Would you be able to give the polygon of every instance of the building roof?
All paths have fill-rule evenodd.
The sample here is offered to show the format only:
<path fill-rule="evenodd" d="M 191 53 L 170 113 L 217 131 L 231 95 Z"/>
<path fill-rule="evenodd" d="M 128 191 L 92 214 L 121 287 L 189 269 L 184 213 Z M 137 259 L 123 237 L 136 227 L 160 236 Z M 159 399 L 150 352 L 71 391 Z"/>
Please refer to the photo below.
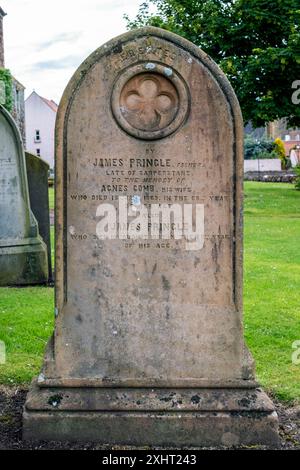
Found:
<path fill-rule="evenodd" d="M 32 95 L 36 95 L 38 97 L 48 106 L 55 112 L 57 112 L 58 108 L 58 105 L 52 100 L 48 100 L 48 99 L 41 96 L 35 91 L 33 91 L 30 95 L 25 101 L 27 101 Z"/>
<path fill-rule="evenodd" d="M 57 112 L 58 108 L 58 106 L 53 100 L 49 100 L 45 98 L 40 96 L 41 99 L 55 112 Z"/>
<path fill-rule="evenodd" d="M 6 14 L 1 7 L 0 5 L 0 14 L 2 17 L 6 16 Z"/>
<path fill-rule="evenodd" d="M 14 77 L 12 77 L 15 84 L 18 88 L 21 88 L 25 90 L 25 86 Z"/>

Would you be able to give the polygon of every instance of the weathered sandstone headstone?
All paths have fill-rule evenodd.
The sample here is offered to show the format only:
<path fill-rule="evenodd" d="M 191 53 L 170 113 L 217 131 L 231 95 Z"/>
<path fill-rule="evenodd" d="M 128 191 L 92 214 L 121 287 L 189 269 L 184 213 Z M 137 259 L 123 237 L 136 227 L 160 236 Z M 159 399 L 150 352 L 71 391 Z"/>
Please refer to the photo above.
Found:
<path fill-rule="evenodd" d="M 48 279 L 47 247 L 39 235 L 37 222 L 31 210 L 30 205 L 24 153 L 20 134 L 12 116 L 0 105 L 0 285 L 21 285 L 45 283 Z"/>
<path fill-rule="evenodd" d="M 96 440 L 108 443 L 163 445 L 201 445 L 274 444 L 277 439 L 277 416 L 270 400 L 257 386 L 254 376 L 252 359 L 244 344 L 242 329 L 242 216 L 243 124 L 237 99 L 225 76 L 206 54 L 182 38 L 155 28 L 146 28 L 118 37 L 97 50 L 83 63 L 68 85 L 59 108 L 56 135 L 56 270 L 56 324 L 54 336 L 49 343 L 42 372 L 29 393 L 24 414 L 24 437 L 28 439 L 47 439 Z"/>
<path fill-rule="evenodd" d="M 49 164 L 39 157 L 28 152 L 25 152 L 27 174 L 29 194 L 30 204 L 33 213 L 38 223 L 40 234 L 47 246 L 48 262 L 49 280 L 52 281 L 53 279 L 51 257 L 50 222 L 49 204 L 48 185 Z"/>

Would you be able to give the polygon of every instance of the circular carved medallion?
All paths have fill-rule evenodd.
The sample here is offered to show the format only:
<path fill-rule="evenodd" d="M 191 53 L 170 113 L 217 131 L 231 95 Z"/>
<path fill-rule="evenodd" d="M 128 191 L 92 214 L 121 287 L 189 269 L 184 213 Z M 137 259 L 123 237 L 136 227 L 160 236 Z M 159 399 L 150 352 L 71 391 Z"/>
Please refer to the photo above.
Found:
<path fill-rule="evenodd" d="M 164 128 L 170 124 L 174 119 L 178 110 L 178 94 L 173 84 L 163 76 L 157 74 L 145 72 L 138 75 L 130 79 L 124 86 L 120 96 L 120 101 L 121 113 L 131 126 L 142 131 L 156 131 Z"/>
<path fill-rule="evenodd" d="M 149 140 L 163 138 L 177 130 L 185 119 L 189 108 L 189 100 L 186 86 L 181 77 L 173 70 L 160 64 L 146 63 L 148 64 L 139 64 L 126 70 L 117 80 L 114 86 L 112 97 L 112 109 L 114 116 L 121 128 L 131 135 L 138 138 Z"/>

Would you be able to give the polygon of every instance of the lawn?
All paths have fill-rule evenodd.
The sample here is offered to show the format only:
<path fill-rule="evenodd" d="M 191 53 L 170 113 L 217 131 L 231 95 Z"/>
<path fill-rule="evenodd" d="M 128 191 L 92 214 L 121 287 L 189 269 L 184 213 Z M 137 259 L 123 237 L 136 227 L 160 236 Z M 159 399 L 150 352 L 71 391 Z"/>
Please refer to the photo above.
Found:
<path fill-rule="evenodd" d="M 51 242 L 51 246 L 52 264 L 52 269 L 54 266 L 54 227 L 52 226 L 50 230 Z M 49 187 L 49 208 L 53 210 L 54 208 L 54 189 L 53 187 Z"/>
<path fill-rule="evenodd" d="M 300 304 L 299 300 L 300 282 L 300 192 L 295 191 L 292 185 L 287 184 L 246 182 L 245 187 L 245 266 L 244 299 L 245 313 L 244 317 L 246 341 L 256 360 L 258 378 L 263 386 L 277 397 L 285 401 L 300 400 L 300 365 L 293 365 L 291 359 L 293 342 L 300 339 Z M 53 289 L 40 287 L 19 289 L 9 288 L 0 288 L 0 340 L 5 342 L 7 350 L 7 363 L 0 366 L 0 384 L 28 383 L 32 377 L 38 373 L 44 348 L 53 327 Z M 53 189 L 50 189 L 50 206 L 53 206 Z"/>
<path fill-rule="evenodd" d="M 273 392 L 277 397 L 286 400 L 298 399 L 300 403 L 300 365 L 292 364 L 291 356 L 293 351 L 292 344 L 295 340 L 300 340 L 300 205 L 300 192 L 294 190 L 293 185 L 274 183 L 264 183 L 248 182 L 245 186 L 245 205 L 244 212 L 245 216 L 244 267 L 244 314 L 245 334 L 248 345 L 256 360 L 257 375 L 262 385 Z"/>
<path fill-rule="evenodd" d="M 50 209 L 54 209 L 54 189 L 53 187 L 49 187 L 49 207 Z"/>

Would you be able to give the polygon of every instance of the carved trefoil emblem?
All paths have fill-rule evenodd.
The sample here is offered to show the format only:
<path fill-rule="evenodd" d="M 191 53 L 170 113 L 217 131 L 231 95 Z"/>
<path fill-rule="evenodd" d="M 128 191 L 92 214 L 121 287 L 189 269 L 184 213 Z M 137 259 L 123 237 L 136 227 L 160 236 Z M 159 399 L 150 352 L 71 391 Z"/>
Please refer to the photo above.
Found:
<path fill-rule="evenodd" d="M 183 123 L 186 120 L 189 108 L 189 95 L 187 86 L 183 80 L 176 71 L 162 64 L 156 63 L 145 63 L 136 65 L 127 69 L 119 76 L 114 85 L 112 96 L 112 111 L 115 118 L 121 128 L 129 134 L 140 139 L 151 140 L 163 138 L 175 132 Z"/>

